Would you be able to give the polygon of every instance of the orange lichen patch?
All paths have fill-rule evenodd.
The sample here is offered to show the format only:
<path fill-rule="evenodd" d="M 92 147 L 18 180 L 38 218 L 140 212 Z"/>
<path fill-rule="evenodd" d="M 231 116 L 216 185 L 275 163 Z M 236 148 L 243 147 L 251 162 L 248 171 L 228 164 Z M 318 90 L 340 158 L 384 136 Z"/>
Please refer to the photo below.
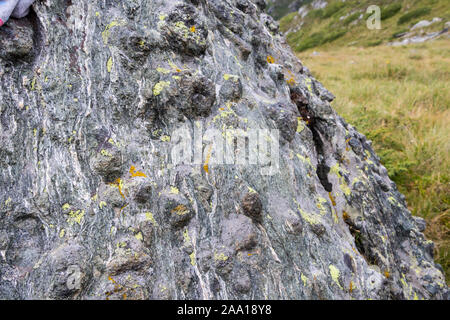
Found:
<path fill-rule="evenodd" d="M 348 213 L 345 211 L 344 210 L 342 215 L 345 222 L 346 221 L 350 218 Z"/>
<path fill-rule="evenodd" d="M 295 77 L 291 77 L 291 78 L 287 80 L 287 84 L 291 85 L 295 85 L 296 83 L 295 79 L 293 78 Z"/>
<path fill-rule="evenodd" d="M 386 270 L 385 272 L 384 270 L 384 274 L 386 278 L 389 278 L 390 277 L 390 273 Z"/>
<path fill-rule="evenodd" d="M 196 31 L 196 27 L 194 26 L 193 25 L 190 29 L 190 31 L 194 33 Z"/>
<path fill-rule="evenodd" d="M 295 85 L 296 83 L 294 74 L 288 69 L 285 69 L 289 75 L 290 76 L 285 78 L 290 78 L 287 80 L 287 84 L 291 85 Z"/>
<path fill-rule="evenodd" d="M 112 183 L 111 184 L 111 185 L 118 188 L 120 194 L 124 199 L 125 197 L 122 191 L 123 186 L 123 182 L 122 179 L 118 178 Z"/>
<path fill-rule="evenodd" d="M 110 276 L 108 276 L 108 280 L 115 284 L 116 284 L 116 281 Z"/>
<path fill-rule="evenodd" d="M 267 61 L 270 65 L 271 64 L 275 63 L 275 61 L 274 57 L 273 57 L 269 55 L 268 57 L 267 55 Z"/>
<path fill-rule="evenodd" d="M 173 210 L 172 208 L 171 213 L 174 213 L 181 216 L 186 214 L 190 211 L 186 208 L 187 207 L 183 205 L 180 205 L 176 206 Z"/>
<path fill-rule="evenodd" d="M 349 288 L 349 292 L 352 293 L 353 289 L 353 283 L 354 282 L 350 281 Z"/>
<path fill-rule="evenodd" d="M 145 174 L 139 171 L 136 171 L 136 168 L 133 166 L 131 166 L 129 171 L 132 177 L 148 177 Z"/>
<path fill-rule="evenodd" d="M 333 196 L 331 192 L 329 192 L 329 197 L 331 201 L 333 206 L 336 206 L 336 202 L 334 197 Z"/>
<path fill-rule="evenodd" d="M 125 293 L 123 293 L 123 300 L 126 300 L 127 298 L 127 294 Z"/>
<path fill-rule="evenodd" d="M 209 148 L 203 168 L 207 174 L 208 172 L 209 174 L 209 165 L 208 165 L 210 160 L 212 148 L 212 144 Z"/>
<path fill-rule="evenodd" d="M 351 139 L 352 138 L 348 138 L 345 142 L 346 144 L 346 151 L 348 152 L 350 149 L 348 144 Z"/>

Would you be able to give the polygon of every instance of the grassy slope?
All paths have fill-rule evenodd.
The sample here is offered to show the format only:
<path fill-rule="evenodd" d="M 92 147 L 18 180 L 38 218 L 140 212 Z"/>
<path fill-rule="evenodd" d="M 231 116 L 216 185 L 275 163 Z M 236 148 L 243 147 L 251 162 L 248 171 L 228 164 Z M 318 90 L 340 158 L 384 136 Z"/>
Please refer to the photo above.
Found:
<path fill-rule="evenodd" d="M 299 57 L 318 79 L 337 96 L 332 105 L 345 119 L 372 140 L 375 148 L 389 172 L 390 176 L 405 195 L 412 214 L 424 217 L 427 221 L 426 236 L 435 242 L 437 254 L 436 259 L 445 269 L 447 281 L 450 281 L 450 200 L 449 191 L 450 163 L 449 159 L 450 135 L 450 40 L 438 40 L 423 44 L 400 47 L 379 46 L 367 48 L 328 46 L 319 50 L 319 55 L 311 55 L 313 49 L 300 53 Z"/>
<path fill-rule="evenodd" d="M 296 30 L 298 31 L 288 33 L 287 39 L 292 48 L 296 51 L 303 51 L 311 48 L 323 46 L 374 46 L 394 40 L 394 35 L 408 30 L 413 25 L 419 21 L 425 19 L 430 20 L 436 16 L 444 19 L 440 22 L 433 25 L 423 30 L 430 31 L 442 30 L 446 21 L 450 21 L 450 5 L 448 0 L 395 0 L 391 1 L 383 0 L 348 0 L 344 2 L 340 0 L 329 0 L 329 5 L 325 9 L 311 10 L 303 20 L 297 13 L 291 13 L 280 20 L 281 31 Z M 373 4 L 381 6 L 382 12 L 382 30 L 368 30 L 366 23 L 367 17 L 366 10 L 368 6 Z M 303 26 L 298 30 L 300 21 L 304 22 Z M 358 19 L 362 13 L 364 18 Z M 347 18 L 340 20 L 339 18 L 344 16 Z M 402 19 L 407 21 L 401 23 Z"/>

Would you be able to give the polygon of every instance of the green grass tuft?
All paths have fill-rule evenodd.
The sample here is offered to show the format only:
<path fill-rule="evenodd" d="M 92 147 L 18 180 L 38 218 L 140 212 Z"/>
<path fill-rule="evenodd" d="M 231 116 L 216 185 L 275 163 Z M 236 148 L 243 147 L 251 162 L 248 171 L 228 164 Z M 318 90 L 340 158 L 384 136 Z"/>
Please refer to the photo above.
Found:
<path fill-rule="evenodd" d="M 381 9 L 381 20 L 385 20 L 390 18 L 395 15 L 401 10 L 402 6 L 402 4 L 400 3 L 393 3 L 393 4 L 386 6 Z"/>
<path fill-rule="evenodd" d="M 399 25 L 404 24 L 412 20 L 426 15 L 430 13 L 431 12 L 431 8 L 426 7 L 422 7 L 411 11 L 403 15 L 399 18 L 398 23 Z"/>

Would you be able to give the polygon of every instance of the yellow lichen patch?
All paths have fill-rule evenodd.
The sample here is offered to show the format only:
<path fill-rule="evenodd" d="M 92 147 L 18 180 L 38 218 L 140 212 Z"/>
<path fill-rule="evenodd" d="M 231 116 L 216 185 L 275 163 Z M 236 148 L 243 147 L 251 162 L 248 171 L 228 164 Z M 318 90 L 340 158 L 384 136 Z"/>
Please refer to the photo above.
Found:
<path fill-rule="evenodd" d="M 72 206 L 68 203 L 67 203 L 63 205 L 62 207 L 63 211 L 64 209 L 65 211 L 70 209 L 71 207 Z"/>
<path fill-rule="evenodd" d="M 256 190 L 255 190 L 252 188 L 248 186 L 249 187 L 247 187 L 249 192 L 252 193 L 257 193 Z"/>
<path fill-rule="evenodd" d="M 145 215 L 147 220 L 151 222 L 154 226 L 157 226 L 158 225 L 155 219 L 154 218 L 153 214 L 150 212 L 146 212 Z"/>
<path fill-rule="evenodd" d="M 108 73 L 111 73 L 112 69 L 113 63 L 112 57 L 110 57 L 107 62 L 107 69 Z"/>
<path fill-rule="evenodd" d="M 99 204 L 99 208 L 102 209 L 104 209 L 102 208 L 108 204 L 104 201 L 101 201 Z"/>
<path fill-rule="evenodd" d="M 219 253 L 215 252 L 214 255 L 214 260 L 217 261 L 227 261 L 228 259 L 228 257 L 223 253 Z"/>
<path fill-rule="evenodd" d="M 361 179 L 357 177 L 355 177 L 352 182 L 352 188 L 356 183 L 361 182 L 363 183 Z"/>
<path fill-rule="evenodd" d="M 221 118 L 224 119 L 231 115 L 238 117 L 237 115 L 231 107 L 233 105 L 229 104 L 226 104 L 228 111 L 224 111 L 227 110 L 223 108 L 219 108 L 220 114 L 219 114 L 213 118 L 212 122 L 215 123 Z M 231 134 L 231 130 L 227 130 L 228 133 Z"/>
<path fill-rule="evenodd" d="M 324 205 L 327 201 L 325 198 L 319 197 L 316 202 L 316 205 L 319 210 L 319 212 L 321 215 L 325 215 L 327 212 L 327 211 Z"/>
<path fill-rule="evenodd" d="M 310 78 L 306 78 L 305 80 L 305 84 L 310 92 L 312 93 L 313 89 L 312 91 L 312 80 Z"/>
<path fill-rule="evenodd" d="M 171 71 L 167 69 L 158 67 L 156 70 L 160 73 L 165 74 L 169 74 Z"/>
<path fill-rule="evenodd" d="M 177 72 L 181 72 L 182 71 L 173 61 L 169 60 L 168 59 L 168 63 L 173 70 Z"/>
<path fill-rule="evenodd" d="M 232 79 L 230 80 L 236 81 L 238 80 L 238 76 L 230 74 L 224 74 L 223 76 L 224 80 L 228 81 L 228 80 Z"/>
<path fill-rule="evenodd" d="M 148 177 L 145 174 L 139 171 L 138 172 L 134 166 L 131 166 L 129 171 L 132 177 Z"/>
<path fill-rule="evenodd" d="M 171 186 L 170 188 L 170 192 L 174 194 L 179 194 L 179 189 L 175 187 Z"/>
<path fill-rule="evenodd" d="M 141 232 L 138 232 L 135 236 L 136 239 L 140 241 L 143 241 L 143 236 Z"/>
<path fill-rule="evenodd" d="M 297 128 L 297 132 L 300 133 L 305 129 L 305 125 L 303 124 L 302 117 L 297 117 L 297 123 L 298 121 Z"/>
<path fill-rule="evenodd" d="M 294 201 L 297 206 L 297 208 L 303 219 L 309 223 L 313 225 L 320 224 L 320 220 L 315 217 L 311 214 L 308 213 L 301 209 L 299 204 L 294 198 Z"/>
<path fill-rule="evenodd" d="M 181 205 L 176 206 L 175 208 L 171 210 L 171 213 L 176 214 L 180 216 L 182 216 L 188 213 L 189 211 L 186 207 L 186 206 L 179 204 Z"/>
<path fill-rule="evenodd" d="M 183 234 L 185 245 L 187 245 L 187 246 L 191 244 L 191 240 L 190 238 L 188 229 L 186 228 L 183 233 Z"/>
<path fill-rule="evenodd" d="M 35 90 L 36 80 L 35 76 L 32 80 L 31 86 L 31 90 L 34 91 Z"/>
<path fill-rule="evenodd" d="M 121 178 L 117 178 L 113 183 L 110 183 L 111 186 L 119 188 L 118 189 L 120 194 L 124 199 L 125 197 L 122 191 L 123 189 L 123 182 Z"/>
<path fill-rule="evenodd" d="M 340 184 L 340 187 L 342 191 L 345 195 L 349 196 L 351 195 L 351 191 L 347 184 L 344 182 Z"/>
<path fill-rule="evenodd" d="M 70 211 L 68 215 L 69 215 L 69 217 L 67 221 L 70 225 L 74 225 L 76 223 L 80 225 L 81 225 L 84 219 L 85 211 L 83 210 L 79 210 L 75 211 Z"/>
<path fill-rule="evenodd" d="M 161 93 L 166 87 L 170 86 L 170 82 L 168 81 L 159 81 L 153 88 L 153 95 L 156 96 L 160 95 Z"/>
<path fill-rule="evenodd" d="M 105 45 L 108 43 L 108 39 L 110 34 L 110 29 L 117 26 L 123 26 L 127 23 L 124 21 L 119 21 L 115 20 L 117 21 L 112 21 L 111 23 L 107 25 L 105 29 L 102 33 L 102 35 L 103 41 Z"/>
<path fill-rule="evenodd" d="M 303 283 L 303 284 L 306 288 L 307 284 L 307 278 L 302 272 L 301 274 L 301 279 Z"/>
<path fill-rule="evenodd" d="M 399 206 L 400 208 L 400 205 L 397 200 L 393 197 L 392 196 L 388 198 L 388 201 L 392 204 L 396 206 Z"/>
<path fill-rule="evenodd" d="M 338 178 L 342 178 L 342 175 L 340 173 L 341 171 L 348 174 L 348 171 L 343 168 L 340 167 L 339 163 L 337 163 L 331 167 L 329 172 L 335 174 Z"/>
<path fill-rule="evenodd" d="M 370 152 L 367 150 L 365 150 L 365 152 L 366 156 L 367 156 L 364 160 L 370 165 L 374 164 L 374 162 L 370 160 L 371 156 Z"/>
<path fill-rule="evenodd" d="M 184 23 L 183 21 L 179 21 L 175 23 L 175 31 L 176 31 L 183 34 L 183 36 L 186 40 L 188 38 L 189 32 L 190 31 Z"/>
<path fill-rule="evenodd" d="M 59 237 L 62 238 L 64 237 L 65 233 L 65 229 L 61 229 L 60 234 L 59 232 Z"/>
<path fill-rule="evenodd" d="M 299 211 L 304 220 L 311 224 L 318 224 L 320 223 L 313 215 L 306 212 L 301 209 L 299 209 Z"/>
<path fill-rule="evenodd" d="M 275 63 L 275 58 L 272 56 L 268 55 L 267 57 L 267 61 L 270 65 L 271 64 Z"/>
<path fill-rule="evenodd" d="M 171 137 L 166 135 L 162 135 L 164 136 L 161 136 L 160 140 L 164 142 L 169 142 L 171 141 Z"/>
<path fill-rule="evenodd" d="M 189 255 L 192 267 L 193 266 L 197 265 L 196 264 L 196 256 L 195 251 L 193 252 Z"/>
<path fill-rule="evenodd" d="M 159 16 L 159 20 L 162 21 L 164 21 L 166 19 L 167 15 L 163 14 Z"/>
<path fill-rule="evenodd" d="M 100 154 L 106 157 L 112 157 L 112 154 L 106 150 L 104 149 L 102 149 L 100 153 L 102 153 Z"/>
<path fill-rule="evenodd" d="M 298 154 L 296 154 L 297 158 L 303 162 L 308 164 L 312 167 L 313 166 L 311 161 L 309 157 L 303 157 L 302 155 Z"/>
<path fill-rule="evenodd" d="M 343 289 L 340 284 L 339 281 L 340 272 L 338 268 L 333 265 L 329 265 L 329 268 L 330 274 L 334 282 L 342 289 Z"/>

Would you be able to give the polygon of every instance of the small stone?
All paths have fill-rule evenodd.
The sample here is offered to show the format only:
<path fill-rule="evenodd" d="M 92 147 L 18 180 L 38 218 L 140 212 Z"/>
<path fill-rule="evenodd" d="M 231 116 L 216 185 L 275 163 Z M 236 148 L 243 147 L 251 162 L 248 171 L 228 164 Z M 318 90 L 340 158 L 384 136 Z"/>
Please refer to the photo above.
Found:
<path fill-rule="evenodd" d="M 248 192 L 244 197 L 242 200 L 242 207 L 244 211 L 244 213 L 253 219 L 258 221 L 262 219 L 262 203 L 260 199 L 259 194 L 255 192 Z"/>

